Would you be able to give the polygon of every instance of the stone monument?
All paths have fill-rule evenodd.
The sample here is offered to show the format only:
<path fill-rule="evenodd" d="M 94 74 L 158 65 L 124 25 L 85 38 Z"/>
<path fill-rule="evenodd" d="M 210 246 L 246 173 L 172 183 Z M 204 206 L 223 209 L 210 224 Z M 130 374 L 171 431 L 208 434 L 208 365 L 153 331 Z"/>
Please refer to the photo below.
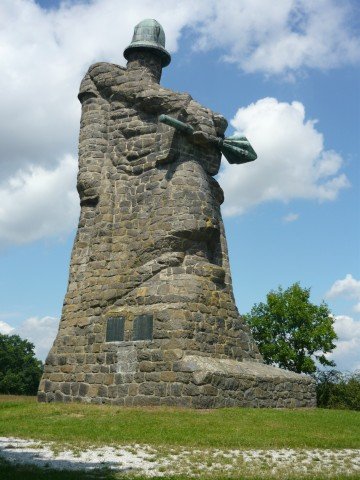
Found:
<path fill-rule="evenodd" d="M 213 177 L 219 171 L 222 150 L 231 162 L 242 163 L 257 157 L 245 139 L 223 139 L 227 121 L 220 115 L 194 101 L 189 94 L 173 92 L 159 85 L 162 69 L 170 63 L 170 56 L 165 47 L 165 32 L 156 20 L 146 20 L 136 25 L 132 43 L 124 50 L 127 68 L 109 63 L 96 63 L 89 68 L 81 84 L 79 96 L 82 108 L 79 144 L 79 167 L 77 187 L 80 196 L 81 214 L 72 253 L 68 286 L 57 336 L 47 358 L 38 394 L 39 401 L 76 401 L 122 405 L 170 405 L 203 408 L 229 406 L 283 407 L 288 406 L 315 406 L 314 383 L 310 378 L 264 364 L 248 327 L 239 315 L 233 296 L 226 242 L 220 207 L 224 197 L 222 189 Z"/>

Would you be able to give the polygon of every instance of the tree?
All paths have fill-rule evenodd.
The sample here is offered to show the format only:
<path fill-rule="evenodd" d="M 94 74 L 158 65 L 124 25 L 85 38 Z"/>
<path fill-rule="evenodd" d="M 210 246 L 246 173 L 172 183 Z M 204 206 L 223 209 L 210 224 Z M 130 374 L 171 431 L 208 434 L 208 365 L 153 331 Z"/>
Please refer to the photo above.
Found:
<path fill-rule="evenodd" d="M 349 409 L 360 411 L 360 370 L 350 373 L 333 370 L 328 371 L 318 371 L 315 377 L 317 384 L 316 388 L 317 396 L 317 406 L 324 408 Z"/>
<path fill-rule="evenodd" d="M 34 345 L 28 341 L 22 339 L 17 335 L 8 335 L 0 334 L 0 392 L 7 394 L 35 395 L 37 391 L 42 372 L 42 362 L 36 359 L 34 352 Z"/>
<path fill-rule="evenodd" d="M 246 319 L 252 331 L 255 340 L 266 364 L 275 364 L 280 367 L 300 373 L 314 373 L 316 369 L 315 358 L 321 365 L 335 366 L 335 363 L 327 359 L 325 354 L 331 352 L 335 347 L 334 340 L 338 339 L 333 327 L 334 320 L 326 303 L 322 302 L 319 306 L 312 304 L 309 299 L 310 295 L 310 288 L 301 288 L 300 283 L 295 283 L 284 291 L 280 286 L 277 291 L 270 291 L 267 296 L 267 302 L 254 305 L 250 313 L 246 315 Z"/>

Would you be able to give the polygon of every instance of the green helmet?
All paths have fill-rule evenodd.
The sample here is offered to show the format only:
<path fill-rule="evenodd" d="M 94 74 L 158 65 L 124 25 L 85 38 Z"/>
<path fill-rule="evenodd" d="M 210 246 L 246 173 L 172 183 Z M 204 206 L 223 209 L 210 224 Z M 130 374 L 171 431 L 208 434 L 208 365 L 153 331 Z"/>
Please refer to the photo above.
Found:
<path fill-rule="evenodd" d="M 172 58 L 165 48 L 165 34 L 161 25 L 155 19 L 145 19 L 135 26 L 132 40 L 129 46 L 124 51 L 124 56 L 128 61 L 128 56 L 131 51 L 135 49 L 148 49 L 161 58 L 163 67 L 168 66 Z"/>

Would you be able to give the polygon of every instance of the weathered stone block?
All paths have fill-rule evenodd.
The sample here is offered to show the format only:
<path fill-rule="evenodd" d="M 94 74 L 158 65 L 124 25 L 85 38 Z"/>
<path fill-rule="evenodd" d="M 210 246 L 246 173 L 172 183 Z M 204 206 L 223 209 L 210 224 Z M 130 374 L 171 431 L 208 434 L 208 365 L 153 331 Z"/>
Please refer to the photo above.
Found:
<path fill-rule="evenodd" d="M 171 371 L 165 371 L 160 373 L 160 377 L 161 381 L 168 382 L 172 382 L 176 381 L 177 376 L 175 372 Z"/>

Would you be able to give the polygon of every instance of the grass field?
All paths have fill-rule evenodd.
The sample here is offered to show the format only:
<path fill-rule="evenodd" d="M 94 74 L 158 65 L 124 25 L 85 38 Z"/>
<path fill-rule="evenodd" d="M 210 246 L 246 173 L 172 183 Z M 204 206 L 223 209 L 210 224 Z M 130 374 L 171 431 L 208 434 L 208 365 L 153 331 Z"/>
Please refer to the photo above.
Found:
<path fill-rule="evenodd" d="M 308 410 L 247 409 L 238 408 L 210 410 L 193 410 L 169 408 L 119 408 L 115 407 L 78 404 L 40 404 L 32 397 L 12 397 L 0 396 L 0 436 L 10 436 L 60 442 L 69 444 L 114 445 L 136 443 L 154 445 L 228 448 L 255 449 L 278 448 L 360 448 L 360 413 L 356 411 L 315 409 Z"/>
<path fill-rule="evenodd" d="M 142 444 L 156 447 L 160 452 L 170 448 L 187 448 L 190 452 L 196 449 L 207 449 L 211 456 L 211 449 L 267 450 L 274 449 L 360 449 L 360 413 L 346 410 L 302 409 L 243 409 L 193 410 L 169 408 L 130 408 L 76 404 L 39 404 L 34 397 L 0 396 L 0 437 L 14 437 L 52 442 L 60 446 L 67 446 L 75 450 L 93 446 L 112 446 Z M 14 466 L 0 459 L 0 480 L 13 479 L 28 479 L 81 480 L 94 479 L 113 480 L 125 477 L 111 470 L 65 472 L 40 469 L 34 466 Z M 348 474 L 337 474 L 333 476 L 298 476 L 285 469 L 283 475 L 276 478 L 295 480 L 302 478 L 321 479 L 356 480 L 360 475 Z M 266 475 L 266 471 L 262 476 L 250 475 L 243 476 L 239 467 L 239 475 L 230 477 L 241 479 L 274 478 Z M 165 476 L 161 479 L 184 479 L 189 477 L 183 476 Z M 221 477 L 219 473 L 215 476 L 200 476 L 199 478 L 231 478 L 225 476 Z M 209 453 L 204 455 L 205 460 Z"/>

